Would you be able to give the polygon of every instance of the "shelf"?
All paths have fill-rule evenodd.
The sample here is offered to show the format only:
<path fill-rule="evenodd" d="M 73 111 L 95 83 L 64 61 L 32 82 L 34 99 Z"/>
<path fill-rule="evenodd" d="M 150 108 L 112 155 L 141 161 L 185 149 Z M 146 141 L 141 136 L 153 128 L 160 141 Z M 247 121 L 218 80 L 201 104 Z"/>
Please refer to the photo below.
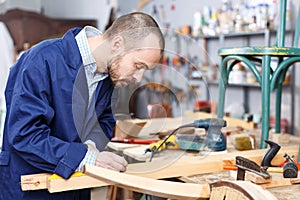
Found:
<path fill-rule="evenodd" d="M 262 30 L 250 32 L 251 31 L 235 32 L 230 33 L 215 35 L 202 35 L 195 38 L 197 39 L 216 39 L 220 37 L 236 37 L 247 36 L 260 35 L 265 34 L 271 32 L 275 32 L 277 31 L 273 30 L 265 29 L 267 30 Z"/>
<path fill-rule="evenodd" d="M 207 85 L 217 85 L 217 86 L 219 85 L 219 81 L 217 80 L 207 80 L 201 79 L 195 80 L 191 79 L 193 80 L 189 80 L 189 84 L 192 85 L 200 85 L 201 83 L 205 83 Z M 260 87 L 259 83 L 257 82 L 255 83 L 230 83 L 229 82 L 228 87 Z M 287 83 L 283 84 L 283 88 L 285 86 L 290 86 L 290 83 Z"/>

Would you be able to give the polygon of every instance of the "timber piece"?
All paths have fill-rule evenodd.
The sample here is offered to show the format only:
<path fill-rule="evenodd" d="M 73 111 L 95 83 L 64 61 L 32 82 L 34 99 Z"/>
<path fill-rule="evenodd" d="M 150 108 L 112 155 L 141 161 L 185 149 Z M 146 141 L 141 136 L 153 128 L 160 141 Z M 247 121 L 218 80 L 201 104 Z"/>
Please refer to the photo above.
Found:
<path fill-rule="evenodd" d="M 48 173 L 40 173 L 42 174 L 25 175 L 21 176 L 21 187 L 22 191 L 35 190 L 47 189 L 47 184 L 48 178 L 52 175 Z"/>
<path fill-rule="evenodd" d="M 105 186 L 108 186 L 109 184 L 103 181 L 99 181 L 99 180 L 79 172 L 75 172 L 69 179 L 64 179 L 61 177 L 55 174 L 48 178 L 48 183 L 47 187 L 49 192 L 52 193 L 64 191 L 74 190 L 88 188 L 93 188 Z"/>
<path fill-rule="evenodd" d="M 133 138 L 137 137 L 140 133 L 140 132 L 147 122 L 146 120 L 132 119 L 128 119 L 126 120 L 117 120 L 116 125 L 115 133 L 115 137 L 120 138 Z"/>
<path fill-rule="evenodd" d="M 135 144 L 123 143 L 113 142 L 109 142 L 107 145 L 107 147 L 116 151 L 124 151 L 125 149 L 137 147 L 141 146 L 141 144 Z M 146 144 L 145 146 L 147 146 Z"/>
<path fill-rule="evenodd" d="M 208 199 L 210 195 L 210 189 L 209 184 L 203 184 L 183 183 L 167 181 L 159 180 L 132 175 L 118 172 L 107 169 L 102 168 L 97 166 L 85 165 L 84 169 L 84 173 L 97 179 L 103 181 L 113 184 L 119 187 L 133 191 L 165 198 L 176 199 Z"/>
<path fill-rule="evenodd" d="M 265 149 L 258 149 L 260 150 L 255 150 L 232 152 L 224 154 L 220 154 L 212 155 L 208 152 L 206 154 L 199 156 L 185 156 L 162 160 L 143 163 L 136 163 L 128 165 L 126 173 L 157 179 L 169 178 L 173 177 L 188 176 L 196 175 L 205 173 L 218 172 L 223 171 L 223 161 L 225 157 L 227 161 L 228 160 L 234 160 L 237 155 L 242 156 L 251 160 L 259 164 L 261 161 L 267 150 Z M 291 155 L 295 155 L 295 159 L 298 157 L 299 145 L 293 146 L 283 146 L 272 160 L 272 164 L 276 164 L 284 162 L 284 153 Z"/>
<path fill-rule="evenodd" d="M 140 119 L 135 119 L 119 120 L 116 122 L 116 126 L 115 137 L 117 138 L 138 139 L 144 139 L 148 138 L 155 139 L 158 137 L 153 137 L 153 133 L 160 137 L 161 138 L 171 133 L 173 130 L 181 125 L 194 122 L 194 119 L 192 118 L 187 117 L 183 118 L 182 117 L 172 118 L 167 117 L 165 118 L 155 118 L 142 120 Z M 194 132 L 194 128 L 184 128 L 186 129 L 181 129 L 176 133 L 186 133 L 186 134 Z"/>
<path fill-rule="evenodd" d="M 294 184 L 299 184 L 300 182 L 300 178 L 290 178 L 291 183 Z"/>
<path fill-rule="evenodd" d="M 219 181 L 212 184 L 211 185 L 211 193 L 210 200 L 263 200 L 273 200 L 277 199 L 273 194 L 259 186 L 250 182 L 244 181 Z"/>
<path fill-rule="evenodd" d="M 285 133 L 278 133 L 270 132 L 270 138 L 272 138 L 272 141 L 278 144 L 289 144 L 290 142 L 290 136 L 292 135 Z"/>
<path fill-rule="evenodd" d="M 266 178 L 263 177 L 258 175 L 259 174 L 256 174 L 252 172 L 246 171 L 245 181 L 246 180 L 248 180 L 256 184 L 269 183 L 272 181 L 272 177 Z"/>
<path fill-rule="evenodd" d="M 274 188 L 279 187 L 290 186 L 295 184 L 299 184 L 300 182 L 300 178 L 273 178 L 271 182 L 262 184 L 260 184 L 261 187 L 266 188 Z"/>

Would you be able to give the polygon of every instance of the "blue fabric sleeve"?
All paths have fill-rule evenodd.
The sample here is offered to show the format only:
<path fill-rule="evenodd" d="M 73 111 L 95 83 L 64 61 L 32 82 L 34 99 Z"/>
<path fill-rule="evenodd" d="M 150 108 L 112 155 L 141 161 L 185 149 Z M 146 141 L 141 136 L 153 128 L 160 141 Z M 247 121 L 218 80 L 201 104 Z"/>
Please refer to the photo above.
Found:
<path fill-rule="evenodd" d="M 14 88 L 11 100 L 11 107 L 7 121 L 7 130 L 9 134 L 9 142 L 19 156 L 23 158 L 28 164 L 43 171 L 55 173 L 65 178 L 69 178 L 76 169 L 81 161 L 84 157 L 87 151 L 86 147 L 80 140 L 77 133 L 65 132 L 66 131 L 58 132 L 59 128 L 56 128 L 54 133 L 50 127 L 54 127 L 55 110 L 51 106 L 51 102 L 55 96 L 52 96 L 50 80 L 53 81 L 49 76 L 48 69 L 42 68 L 38 65 L 42 65 L 46 63 L 39 63 L 37 64 L 32 61 L 27 63 L 28 67 L 19 72 Z"/>

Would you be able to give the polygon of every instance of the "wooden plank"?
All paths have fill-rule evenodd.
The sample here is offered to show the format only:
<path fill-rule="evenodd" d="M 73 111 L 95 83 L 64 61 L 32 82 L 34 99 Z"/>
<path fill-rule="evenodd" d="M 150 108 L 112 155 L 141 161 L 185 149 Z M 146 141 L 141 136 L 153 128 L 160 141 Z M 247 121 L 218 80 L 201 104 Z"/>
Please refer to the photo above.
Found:
<path fill-rule="evenodd" d="M 300 178 L 273 178 L 271 182 L 267 183 L 259 184 L 264 188 L 273 188 L 286 186 L 290 186 L 294 184 L 299 184 L 300 182 Z"/>
<path fill-rule="evenodd" d="M 209 198 L 210 194 L 210 189 L 209 184 L 203 184 L 183 183 L 167 181 L 151 179 L 152 178 L 146 178 L 119 172 L 114 171 L 90 165 L 86 165 L 84 168 L 84 173 L 88 175 L 96 178 L 102 181 L 108 182 L 122 188 L 138 192 L 166 198 L 175 199 L 194 199 Z"/>
<path fill-rule="evenodd" d="M 169 159 L 155 161 L 143 163 L 137 163 L 128 165 L 126 173 L 133 174 L 137 174 L 140 176 L 158 179 L 175 177 L 196 175 L 205 173 L 218 172 L 223 170 L 223 162 L 224 158 L 230 160 L 234 160 L 237 155 L 245 157 L 255 162 L 260 165 L 260 163 L 267 150 L 268 149 L 258 149 L 260 150 L 255 150 L 232 152 L 224 154 L 211 155 L 208 153 L 202 156 L 186 156 Z M 281 163 L 285 160 L 283 156 L 285 152 L 289 155 L 295 155 L 296 160 L 298 156 L 299 145 L 292 146 L 283 146 L 272 160 L 272 164 L 277 164 Z"/>
<path fill-rule="evenodd" d="M 272 177 L 267 178 L 263 178 L 263 177 L 254 173 L 247 171 L 246 170 L 245 179 L 246 180 L 248 180 L 256 184 L 260 184 L 269 183 L 272 181 Z"/>
<path fill-rule="evenodd" d="M 134 137 L 132 138 L 157 139 L 152 134 L 167 135 L 176 128 L 180 126 L 185 124 L 194 122 L 194 118 L 187 117 L 181 118 L 183 117 L 178 117 L 176 118 L 157 118 L 141 120 L 137 119 L 131 120 L 118 121 L 117 126 L 118 130 L 116 130 L 116 135 L 119 134 L 120 130 L 122 131 L 120 138 L 124 137 L 127 138 Z M 180 133 L 190 133 L 194 132 L 194 128 L 186 128 L 181 130 L 177 131 Z M 141 122 L 146 124 L 140 125 L 136 124 Z M 127 137 L 124 136 L 127 135 Z"/>
<path fill-rule="evenodd" d="M 88 188 L 93 188 L 105 186 L 106 186 L 110 185 L 107 183 L 86 175 L 82 173 L 78 172 L 76 172 L 68 179 L 64 179 L 61 177 L 57 175 L 52 175 L 52 176 L 48 178 L 48 183 L 47 187 L 49 192 L 52 193 L 64 191 L 74 190 Z"/>
<path fill-rule="evenodd" d="M 107 144 L 107 148 L 108 147 L 116 151 L 122 151 L 129 148 L 132 148 L 141 146 L 141 144 L 137 144 L 121 143 L 114 142 L 110 142 Z"/>
<path fill-rule="evenodd" d="M 42 174 L 26 175 L 21 176 L 21 188 L 23 191 L 34 190 L 47 189 L 47 184 L 48 178 L 52 175 L 48 173 L 40 173 Z"/>

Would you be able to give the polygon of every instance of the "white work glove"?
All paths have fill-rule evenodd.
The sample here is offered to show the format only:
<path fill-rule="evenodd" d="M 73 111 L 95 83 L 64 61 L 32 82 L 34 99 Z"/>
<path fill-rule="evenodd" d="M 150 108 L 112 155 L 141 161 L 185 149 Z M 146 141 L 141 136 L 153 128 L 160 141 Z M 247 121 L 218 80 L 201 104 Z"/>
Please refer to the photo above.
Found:
<path fill-rule="evenodd" d="M 84 144 L 86 144 L 88 148 L 88 150 L 95 151 L 99 152 L 98 151 L 97 147 L 96 149 L 96 144 L 92 141 L 91 140 L 87 140 Z"/>
<path fill-rule="evenodd" d="M 98 153 L 95 164 L 97 166 L 116 171 L 123 172 L 125 171 L 128 164 L 126 160 L 122 157 L 118 155 L 111 152 L 105 151 L 103 151 Z"/>

